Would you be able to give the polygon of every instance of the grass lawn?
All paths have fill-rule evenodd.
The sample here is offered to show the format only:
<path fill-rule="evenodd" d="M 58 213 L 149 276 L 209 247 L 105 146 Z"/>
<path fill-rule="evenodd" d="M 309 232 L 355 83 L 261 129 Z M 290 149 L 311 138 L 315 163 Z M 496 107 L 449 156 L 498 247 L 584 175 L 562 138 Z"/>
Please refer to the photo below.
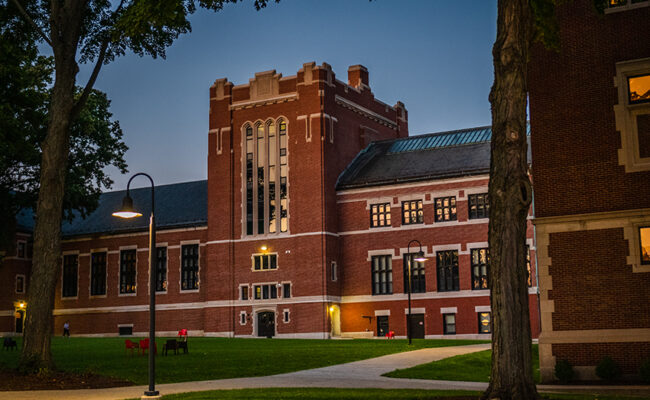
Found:
<path fill-rule="evenodd" d="M 491 363 L 491 350 L 479 352 L 473 353 L 453 357 L 430 363 L 417 366 L 412 368 L 393 371 L 384 375 L 389 377 L 440 380 L 466 381 L 489 382 Z M 539 368 L 538 345 L 533 345 L 533 373 L 535 382 L 539 383 Z"/>
<path fill-rule="evenodd" d="M 177 394 L 163 396 L 163 400 L 211 400 L 215 399 L 234 400 L 260 400 L 264 399 L 301 400 L 305 399 L 316 400 L 339 400 L 343 399 L 356 400 L 366 399 L 379 400 L 412 400 L 457 399 L 477 399 L 482 392 L 463 391 L 412 390 L 408 389 L 343 389 L 321 388 L 271 388 L 267 389 L 248 389 L 209 391 Z M 639 397 L 626 397 L 591 395 L 542 394 L 542 399 L 563 400 L 639 400 Z"/>
<path fill-rule="evenodd" d="M 369 340 L 259 339 L 200 338 L 189 338 L 189 354 L 158 356 L 156 363 L 156 383 L 167 383 L 270 375 L 320 367 L 376 357 L 388 354 L 423 348 L 453 346 L 487 342 L 463 340 L 414 340 L 410 347 L 405 340 Z M 125 379 L 138 384 L 146 384 L 148 380 L 147 357 L 125 354 L 124 338 L 69 338 L 54 337 L 52 341 L 53 358 L 58 369 L 71 372 L 88 372 Z M 19 352 L 0 352 L 0 367 L 15 368 L 17 364 Z M 165 339 L 159 338 L 157 342 L 161 351 Z M 18 349 L 22 345 L 19 338 Z"/>

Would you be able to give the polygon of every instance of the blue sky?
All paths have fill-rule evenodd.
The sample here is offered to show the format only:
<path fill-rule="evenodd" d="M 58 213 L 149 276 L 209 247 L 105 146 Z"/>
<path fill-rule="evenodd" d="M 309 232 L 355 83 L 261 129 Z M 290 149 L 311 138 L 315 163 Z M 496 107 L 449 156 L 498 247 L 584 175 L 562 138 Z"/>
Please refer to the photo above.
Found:
<path fill-rule="evenodd" d="M 124 140 L 130 148 L 125 156 L 131 173 L 124 177 L 116 171 L 108 170 L 115 182 L 112 190 L 123 190 L 130 174 L 141 171 L 152 175 L 157 185 L 203 179 L 207 177 L 208 89 L 215 79 L 226 77 L 235 84 L 246 83 L 256 72 L 274 69 L 285 76 L 294 75 L 304 62 L 329 63 L 340 80 L 347 81 L 347 67 L 359 63 L 369 68 L 371 88 L 377 98 L 389 104 L 403 101 L 409 112 L 409 131 L 412 135 L 491 124 L 488 96 L 493 77 L 491 49 L 496 33 L 496 1 L 476 0 L 400 0 L 285 0 L 256 12 L 250 0 L 246 0 L 216 13 L 200 10 L 191 16 L 192 32 L 179 38 L 168 50 L 166 60 L 127 55 L 104 67 L 96 84 L 97 88 L 107 93 L 112 102 L 111 110 L 125 132 Z M 78 84 L 84 85 L 90 66 L 85 66 L 78 77 Z M 146 182 L 134 181 L 134 186 L 144 186 Z"/>

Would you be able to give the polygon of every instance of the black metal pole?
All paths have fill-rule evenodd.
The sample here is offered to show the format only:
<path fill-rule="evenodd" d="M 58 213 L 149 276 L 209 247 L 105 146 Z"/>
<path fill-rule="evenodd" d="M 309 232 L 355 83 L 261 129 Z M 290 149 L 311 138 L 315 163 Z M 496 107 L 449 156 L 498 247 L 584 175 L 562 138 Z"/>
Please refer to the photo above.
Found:
<path fill-rule="evenodd" d="M 149 315 L 150 319 L 149 328 L 149 356 L 148 360 L 149 366 L 149 386 L 148 391 L 143 392 L 145 396 L 158 396 L 159 392 L 155 390 L 155 354 L 156 350 L 155 337 L 155 310 L 156 282 L 157 278 L 156 273 L 157 256 L 156 245 L 156 230 L 154 213 L 155 207 L 155 187 L 153 179 L 147 173 L 137 173 L 129 179 L 127 186 L 127 196 L 128 194 L 131 181 L 137 176 L 141 175 L 147 177 L 151 184 L 151 211 L 149 227 L 150 284 L 149 291 L 150 298 L 149 305 Z"/>
<path fill-rule="evenodd" d="M 419 244 L 420 252 L 422 251 L 422 246 L 419 241 L 414 239 L 409 242 L 407 246 L 407 264 L 408 272 L 407 276 L 408 282 L 408 291 L 407 289 L 408 297 L 408 309 L 407 326 L 407 330 L 408 344 L 411 345 L 412 343 L 411 314 L 412 311 L 411 306 L 412 279 L 411 277 L 412 257 L 410 252 L 410 248 L 411 244 L 415 243 Z"/>

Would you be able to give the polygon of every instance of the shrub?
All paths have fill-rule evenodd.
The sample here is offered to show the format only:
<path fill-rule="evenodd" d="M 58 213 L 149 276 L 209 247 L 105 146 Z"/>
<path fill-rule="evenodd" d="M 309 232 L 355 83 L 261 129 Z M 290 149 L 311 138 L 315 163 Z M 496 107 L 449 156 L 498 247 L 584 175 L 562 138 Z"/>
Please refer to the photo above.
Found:
<path fill-rule="evenodd" d="M 554 371 L 556 376 L 560 382 L 565 383 L 571 381 L 574 377 L 574 371 L 572 366 L 568 361 L 563 359 L 556 362 Z"/>
<path fill-rule="evenodd" d="M 647 360 L 643 361 L 641 365 L 639 370 L 639 374 L 641 378 L 641 380 L 647 383 L 650 383 L 650 359 L 645 359 Z"/>
<path fill-rule="evenodd" d="M 596 375 L 600 378 L 606 381 L 612 381 L 620 377 L 621 373 L 620 368 L 612 358 L 608 356 L 604 356 L 601 360 L 596 367 Z"/>

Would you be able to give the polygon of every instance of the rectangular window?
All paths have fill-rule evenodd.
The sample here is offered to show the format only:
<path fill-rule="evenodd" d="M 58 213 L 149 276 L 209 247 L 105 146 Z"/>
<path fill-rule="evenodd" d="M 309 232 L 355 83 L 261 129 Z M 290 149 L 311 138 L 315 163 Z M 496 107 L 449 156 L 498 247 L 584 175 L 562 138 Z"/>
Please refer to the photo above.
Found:
<path fill-rule="evenodd" d="M 426 293 L 425 267 L 424 262 L 420 262 L 413 260 L 416 254 L 412 253 L 410 254 L 405 254 L 403 259 L 404 271 L 404 293 L 408 293 L 408 270 L 409 262 L 410 260 L 411 272 L 411 293 Z"/>
<path fill-rule="evenodd" d="M 198 255 L 199 245 L 197 244 L 192 244 L 188 245 L 183 245 L 181 248 L 182 257 L 181 262 L 181 290 L 194 290 L 198 289 L 199 253 Z"/>
<path fill-rule="evenodd" d="M 402 225 L 418 224 L 423 223 L 423 200 L 414 200 L 412 201 L 408 201 L 402 202 Z"/>
<path fill-rule="evenodd" d="M 65 255 L 63 262 L 63 272 L 62 293 L 62 297 L 77 297 L 78 275 L 78 255 L 74 254 L 70 255 Z"/>
<path fill-rule="evenodd" d="M 435 206 L 435 221 L 440 222 L 453 221 L 457 219 L 456 211 L 456 198 L 457 197 L 453 196 L 448 197 L 436 198 L 434 202 Z"/>
<path fill-rule="evenodd" d="M 390 203 L 385 203 L 381 204 L 375 204 L 371 205 L 371 216 L 370 227 L 382 227 L 391 225 L 391 210 Z"/>
<path fill-rule="evenodd" d="M 456 334 L 456 323 L 455 314 L 443 314 L 444 334 L 448 335 L 455 334 Z"/>
<path fill-rule="evenodd" d="M 249 125 L 246 129 L 246 235 L 253 235 L 253 183 L 253 158 L 254 154 L 253 133 L 252 129 Z"/>
<path fill-rule="evenodd" d="M 290 298 L 291 296 L 291 284 L 289 283 L 284 283 L 283 286 L 283 298 Z"/>
<path fill-rule="evenodd" d="M 26 258 L 26 242 L 24 241 L 17 241 L 17 257 L 20 258 Z"/>
<path fill-rule="evenodd" d="M 646 75 L 632 76 L 628 77 L 628 96 L 630 104 L 636 104 L 650 102 L 650 74 L 644 74 Z"/>
<path fill-rule="evenodd" d="M 254 299 L 258 300 L 263 299 L 277 299 L 277 292 L 278 288 L 277 288 L 276 284 L 265 284 L 263 285 L 254 285 Z"/>
<path fill-rule="evenodd" d="M 91 258 L 91 296 L 95 296 L 106 295 L 106 252 L 99 252 L 97 253 L 92 253 Z"/>
<path fill-rule="evenodd" d="M 129 326 L 118 326 L 118 330 L 119 336 L 131 336 L 133 333 L 133 326 L 131 325 L 127 325 Z"/>
<path fill-rule="evenodd" d="M 265 180 L 266 150 L 264 130 L 264 124 L 260 124 L 256 127 L 257 133 L 257 223 L 257 234 L 265 234 L 265 212 L 264 208 L 265 200 Z"/>
<path fill-rule="evenodd" d="M 280 217 L 280 226 L 281 232 L 288 232 L 288 200 L 287 196 L 288 192 L 287 178 L 288 174 L 287 155 L 288 140 L 287 135 L 287 126 L 285 121 L 280 121 L 279 124 L 280 148 Z"/>
<path fill-rule="evenodd" d="M 285 323 L 289 323 L 290 321 L 290 315 L 289 310 L 284 310 L 283 313 L 283 322 Z"/>
<path fill-rule="evenodd" d="M 240 324 L 242 325 L 246 325 L 247 321 L 247 316 L 245 311 L 242 311 L 240 314 Z"/>
<path fill-rule="evenodd" d="M 481 194 L 474 194 L 468 196 L 468 214 L 469 219 L 489 218 L 489 208 L 488 193 L 483 193 Z"/>
<path fill-rule="evenodd" d="M 458 255 L 458 251 L 454 250 L 449 250 L 447 251 L 441 251 L 437 252 L 437 272 L 438 290 L 439 292 L 448 291 L 459 291 Z"/>
<path fill-rule="evenodd" d="M 260 254 L 256 255 L 253 255 L 253 268 L 255 271 L 266 270 L 273 270 L 277 269 L 277 254 Z"/>
<path fill-rule="evenodd" d="M 392 261 L 390 255 L 372 256 L 372 294 L 374 295 L 393 294 L 392 283 Z"/>
<path fill-rule="evenodd" d="M 163 292 L 167 291 L 167 247 L 156 247 L 157 255 L 156 278 L 156 292 Z"/>
<path fill-rule="evenodd" d="M 336 281 L 337 279 L 337 263 L 333 261 L 332 263 L 331 261 L 331 268 L 330 273 L 331 281 Z"/>
<path fill-rule="evenodd" d="M 641 253 L 641 258 L 640 263 L 643 265 L 650 265 L 650 227 L 640 227 L 639 230 L 640 245 Z"/>
<path fill-rule="evenodd" d="M 489 312 L 482 312 L 478 313 L 478 333 L 481 334 L 487 334 L 491 333 L 491 313 Z"/>
<path fill-rule="evenodd" d="M 243 300 L 248 300 L 248 286 L 240 286 L 240 299 Z"/>
<path fill-rule="evenodd" d="M 471 258 L 472 280 L 472 290 L 484 289 L 488 289 L 489 275 L 489 248 L 481 248 L 479 249 L 471 249 Z"/>
<path fill-rule="evenodd" d="M 129 250 L 122 250 L 120 253 L 120 294 L 128 294 L 136 292 L 136 249 L 131 249 Z"/>
<path fill-rule="evenodd" d="M 20 294 L 26 293 L 25 292 L 25 275 L 16 275 L 15 286 L 15 293 Z"/>

